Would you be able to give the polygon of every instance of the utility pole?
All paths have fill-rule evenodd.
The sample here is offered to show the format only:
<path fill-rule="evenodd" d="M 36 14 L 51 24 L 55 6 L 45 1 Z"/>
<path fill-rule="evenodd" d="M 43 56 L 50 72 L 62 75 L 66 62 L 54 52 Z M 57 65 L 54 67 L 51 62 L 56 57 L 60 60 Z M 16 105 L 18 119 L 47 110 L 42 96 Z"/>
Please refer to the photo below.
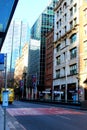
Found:
<path fill-rule="evenodd" d="M 8 98 L 7 85 L 7 54 L 4 54 L 4 63 L 5 77 L 5 91 L 3 91 L 3 100 L 4 114 L 4 130 L 6 130 L 6 108 L 8 105 Z"/>

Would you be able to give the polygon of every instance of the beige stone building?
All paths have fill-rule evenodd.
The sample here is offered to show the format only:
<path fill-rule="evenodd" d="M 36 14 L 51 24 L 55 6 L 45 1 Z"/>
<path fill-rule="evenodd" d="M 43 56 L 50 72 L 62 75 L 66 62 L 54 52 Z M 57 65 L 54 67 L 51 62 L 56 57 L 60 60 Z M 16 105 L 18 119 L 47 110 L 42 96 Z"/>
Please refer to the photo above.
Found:
<path fill-rule="evenodd" d="M 87 0 L 59 0 L 59 1 L 55 9 L 55 17 L 54 34 L 54 53 L 53 72 L 53 81 L 54 99 L 57 100 L 71 101 L 75 102 L 80 100 L 85 100 L 87 99 L 87 95 L 86 84 L 84 84 L 85 79 L 86 81 L 87 75 Z"/>
<path fill-rule="evenodd" d="M 28 60 L 28 43 L 26 43 L 22 50 L 22 56 L 21 57 L 17 59 L 15 67 L 14 78 L 18 80 L 18 83 L 20 79 L 21 81 L 23 78 L 23 73 L 26 73 L 27 72 Z"/>

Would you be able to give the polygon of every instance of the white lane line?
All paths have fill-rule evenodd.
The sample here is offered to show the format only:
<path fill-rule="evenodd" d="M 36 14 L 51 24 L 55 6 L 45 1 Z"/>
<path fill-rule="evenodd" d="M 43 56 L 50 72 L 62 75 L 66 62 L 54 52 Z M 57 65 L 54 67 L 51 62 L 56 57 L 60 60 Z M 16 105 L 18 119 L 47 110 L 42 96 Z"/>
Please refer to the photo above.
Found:
<path fill-rule="evenodd" d="M 57 116 L 64 119 L 71 120 L 71 119 L 65 116 L 55 115 Z"/>
<path fill-rule="evenodd" d="M 15 129 L 14 125 L 9 121 L 8 123 L 8 127 L 11 129 Z"/>
<path fill-rule="evenodd" d="M 28 130 L 24 128 L 24 126 L 20 124 L 20 126 L 21 126 L 23 130 Z"/>

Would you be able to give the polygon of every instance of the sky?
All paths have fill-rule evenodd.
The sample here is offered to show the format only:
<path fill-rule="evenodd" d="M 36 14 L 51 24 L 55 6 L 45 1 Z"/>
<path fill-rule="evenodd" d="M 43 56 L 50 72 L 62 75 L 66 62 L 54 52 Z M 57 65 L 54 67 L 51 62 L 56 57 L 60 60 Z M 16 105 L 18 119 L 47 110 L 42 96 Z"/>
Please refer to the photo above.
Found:
<path fill-rule="evenodd" d="M 13 18 L 13 20 L 16 19 L 20 19 L 29 23 L 29 27 L 33 27 L 32 26 L 37 19 L 43 11 L 50 1 L 51 0 L 19 0 L 18 4 L 15 11 Z"/>

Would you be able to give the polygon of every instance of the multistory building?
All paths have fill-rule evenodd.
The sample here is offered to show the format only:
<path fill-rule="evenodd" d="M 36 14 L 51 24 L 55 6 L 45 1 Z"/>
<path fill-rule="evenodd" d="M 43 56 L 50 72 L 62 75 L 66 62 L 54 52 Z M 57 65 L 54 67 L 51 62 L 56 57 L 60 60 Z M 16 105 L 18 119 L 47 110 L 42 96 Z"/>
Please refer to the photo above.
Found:
<path fill-rule="evenodd" d="M 29 43 L 28 58 L 28 67 L 27 82 L 27 98 L 34 99 L 32 98 L 36 98 L 37 94 L 37 87 L 39 79 L 40 71 L 40 40 L 30 39 Z"/>
<path fill-rule="evenodd" d="M 52 93 L 53 79 L 53 53 L 54 45 L 53 47 L 54 33 L 54 29 L 50 29 L 52 30 L 46 35 L 46 51 L 45 66 L 45 98 L 50 99 L 52 98 Z"/>
<path fill-rule="evenodd" d="M 21 80 L 22 80 L 24 69 L 25 71 L 25 67 L 26 69 L 28 65 L 28 43 L 26 43 L 22 49 L 22 55 L 18 58 L 16 59 L 15 68 L 14 75 L 14 79 L 16 79 L 20 81 Z"/>
<path fill-rule="evenodd" d="M 81 100 L 87 99 L 87 93 L 86 86 L 84 83 L 85 78 L 86 80 L 87 74 L 87 50 L 86 52 L 87 46 L 87 22 L 87 1 L 85 0 L 59 0 L 55 9 L 55 14 L 54 33 L 54 54 L 53 73 L 53 81 L 54 99 L 57 100 L 71 101 L 75 102 Z"/>
<path fill-rule="evenodd" d="M 21 56 L 21 52 L 23 47 L 25 43 L 29 41 L 29 30 L 28 23 L 22 22 L 24 21 L 15 20 L 11 22 L 6 38 L 3 44 L 1 52 L 3 53 L 7 53 L 7 69 L 11 74 L 11 72 L 13 73 L 14 71 L 16 59 L 20 57 Z"/>
<path fill-rule="evenodd" d="M 48 32 L 53 28 L 54 24 L 54 8 L 56 4 L 58 1 L 59 0 L 52 0 L 49 4 L 41 14 L 34 24 L 31 29 L 31 38 L 34 39 L 40 40 L 40 75 L 38 83 L 39 83 L 38 86 L 38 90 L 40 91 L 44 90 L 45 86 L 44 80 L 45 78 L 45 50 L 46 44 L 45 46 L 46 37 L 45 37 Z"/>
<path fill-rule="evenodd" d="M 17 89 L 17 87 L 20 88 L 20 90 L 21 90 L 23 95 L 21 96 L 26 96 L 26 77 L 27 73 L 28 61 L 28 45 L 29 47 L 28 43 L 25 43 L 24 47 L 22 49 L 22 53 L 20 57 L 16 59 L 15 67 L 14 76 L 15 81 L 14 84 Z M 23 82 L 23 85 L 20 84 L 20 82 Z"/>

